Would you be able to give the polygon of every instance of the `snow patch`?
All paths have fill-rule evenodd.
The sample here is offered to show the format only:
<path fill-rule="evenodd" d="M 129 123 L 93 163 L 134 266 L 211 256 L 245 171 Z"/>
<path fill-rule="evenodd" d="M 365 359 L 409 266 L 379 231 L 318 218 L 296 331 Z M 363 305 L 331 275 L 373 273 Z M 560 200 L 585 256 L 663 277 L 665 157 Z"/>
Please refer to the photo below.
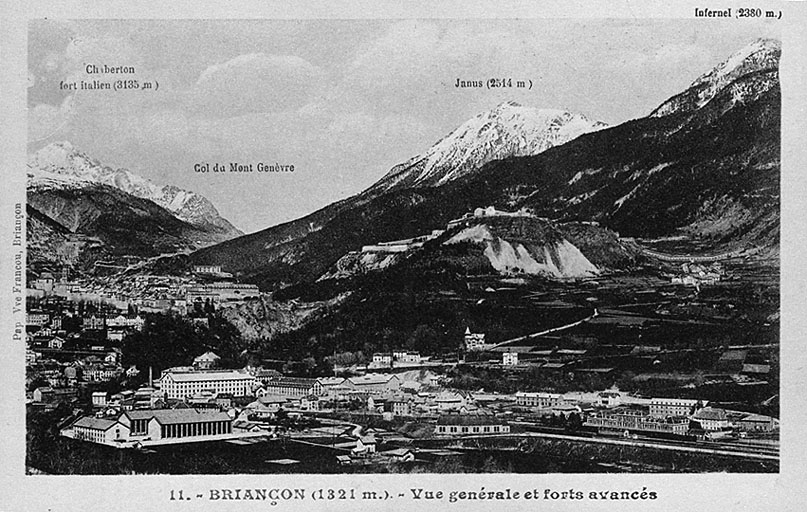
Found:
<path fill-rule="evenodd" d="M 659 164 L 648 170 L 638 169 L 630 176 L 629 181 L 634 181 L 642 177 L 648 178 L 653 175 L 662 170 L 670 166 L 674 162 L 668 162 Z"/>
<path fill-rule="evenodd" d="M 596 169 L 587 169 L 579 172 L 574 175 L 568 183 L 569 185 L 573 185 L 583 177 L 593 175 L 601 171 L 603 168 L 598 168 Z"/>
<path fill-rule="evenodd" d="M 578 204 L 584 201 L 589 199 L 598 193 L 600 189 L 597 189 L 581 194 L 575 196 L 567 200 L 567 203 L 574 205 Z"/>
<path fill-rule="evenodd" d="M 639 188 L 641 184 L 638 184 L 627 194 L 622 197 L 616 201 L 615 201 L 614 205 L 617 207 L 615 211 L 621 208 L 625 201 L 631 198 Z"/>

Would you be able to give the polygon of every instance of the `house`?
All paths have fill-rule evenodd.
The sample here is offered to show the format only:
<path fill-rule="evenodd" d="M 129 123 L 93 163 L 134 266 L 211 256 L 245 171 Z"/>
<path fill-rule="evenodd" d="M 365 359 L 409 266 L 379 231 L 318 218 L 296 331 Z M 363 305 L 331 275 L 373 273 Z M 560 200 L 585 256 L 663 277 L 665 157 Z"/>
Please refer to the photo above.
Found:
<path fill-rule="evenodd" d="M 193 265 L 193 273 L 200 274 L 222 274 L 222 267 L 219 265 Z"/>
<path fill-rule="evenodd" d="M 471 395 L 462 391 L 446 390 L 437 395 L 434 400 L 438 411 L 458 411 L 463 408 L 468 406 L 471 402 Z"/>
<path fill-rule="evenodd" d="M 510 429 L 509 425 L 494 416 L 478 415 L 470 415 L 448 414 L 439 417 L 435 429 L 435 434 L 440 435 L 491 435 L 509 433 Z"/>
<path fill-rule="evenodd" d="M 122 341 L 124 337 L 125 333 L 121 331 L 106 330 L 106 337 L 107 341 L 118 342 Z"/>
<path fill-rule="evenodd" d="M 36 326 L 41 327 L 46 325 L 50 320 L 50 316 L 48 313 L 39 311 L 31 311 L 26 313 L 26 324 L 29 326 Z"/>
<path fill-rule="evenodd" d="M 120 403 L 120 408 L 125 411 L 131 411 L 135 409 L 136 402 L 134 398 L 130 398 L 126 398 L 121 400 Z"/>
<path fill-rule="evenodd" d="M 474 351 L 483 350 L 486 344 L 485 341 L 485 333 L 471 333 L 470 329 L 471 328 L 467 327 L 465 332 L 464 339 L 464 347 L 466 351 Z"/>
<path fill-rule="evenodd" d="M 206 370 L 214 368 L 219 365 L 220 357 L 212 351 L 209 351 L 195 358 L 193 362 L 193 367 L 198 370 Z"/>
<path fill-rule="evenodd" d="M 377 444 L 375 437 L 371 435 L 364 436 L 360 436 L 357 441 L 356 444 L 351 453 L 355 456 L 366 456 L 372 454 L 376 452 Z"/>
<path fill-rule="evenodd" d="M 729 422 L 725 410 L 717 408 L 705 407 L 696 412 L 691 418 L 694 421 L 700 424 L 702 429 L 709 431 L 715 431 L 724 429 L 729 427 Z"/>
<path fill-rule="evenodd" d="M 612 390 L 609 390 L 598 393 L 597 398 L 597 404 L 599 407 L 612 408 L 621 405 L 622 401 L 622 397 L 620 393 Z"/>
<path fill-rule="evenodd" d="M 374 353 L 372 357 L 372 366 L 379 367 L 387 367 L 392 366 L 393 356 L 391 353 Z"/>
<path fill-rule="evenodd" d="M 31 364 L 36 362 L 37 360 L 41 355 L 41 354 L 29 348 L 26 349 L 25 361 L 26 365 L 31 365 Z"/>
<path fill-rule="evenodd" d="M 41 403 L 48 403 L 52 402 L 55 396 L 54 389 L 49 386 L 45 387 L 40 387 L 36 388 L 33 392 L 33 401 Z"/>
<path fill-rule="evenodd" d="M 65 340 L 57 336 L 53 336 L 48 342 L 48 348 L 57 350 L 61 350 L 62 349 L 65 342 Z"/>
<path fill-rule="evenodd" d="M 390 450 L 378 453 L 381 455 L 391 458 L 397 462 L 411 462 L 415 460 L 415 453 L 411 449 L 407 448 L 397 448 L 399 449 Z"/>
<path fill-rule="evenodd" d="M 334 389 L 335 389 L 344 383 L 345 379 L 341 377 L 321 377 L 316 380 L 319 382 L 321 391 L 321 396 L 332 395 Z"/>
<path fill-rule="evenodd" d="M 274 418 L 275 415 L 287 402 L 286 398 L 274 395 L 270 395 L 261 397 L 246 406 L 246 408 L 249 412 L 249 416 L 264 419 Z"/>
<path fill-rule="evenodd" d="M 156 401 L 161 397 L 160 392 L 151 386 L 142 386 L 136 390 L 133 396 L 134 404 L 134 409 L 154 409 Z"/>
<path fill-rule="evenodd" d="M 652 398 L 649 405 L 649 414 L 652 416 L 664 417 L 669 416 L 689 416 L 694 408 L 703 407 L 707 402 L 694 399 L 664 398 Z"/>
<path fill-rule="evenodd" d="M 83 318 L 82 325 L 83 329 L 88 330 L 101 330 L 105 329 L 106 322 L 105 317 L 101 316 L 91 315 L 92 316 Z"/>
<path fill-rule="evenodd" d="M 285 377 L 281 376 L 267 381 L 264 386 L 267 395 L 277 395 L 289 398 L 297 398 L 313 394 L 318 395 L 322 395 L 322 387 L 317 379 L 303 378 Z"/>
<path fill-rule="evenodd" d="M 753 432 L 770 432 L 779 429 L 779 420 L 775 418 L 768 416 L 756 414 L 748 414 L 734 421 L 734 426 L 741 430 Z"/>
<path fill-rule="evenodd" d="M 71 387 L 56 387 L 48 386 L 36 388 L 33 392 L 32 397 L 34 402 L 49 404 L 68 403 L 74 401 L 78 396 L 78 390 Z"/>
<path fill-rule="evenodd" d="M 264 425 L 246 420 L 238 419 L 233 422 L 233 432 L 263 432 L 268 430 Z"/>
<path fill-rule="evenodd" d="M 384 412 L 387 401 L 383 396 L 375 395 L 370 395 L 367 399 L 367 412 Z"/>
<path fill-rule="evenodd" d="M 271 380 L 276 379 L 282 377 L 282 373 L 276 370 L 272 369 L 266 369 L 262 367 L 251 367 L 249 366 L 244 368 L 248 373 L 254 377 L 257 384 L 265 384 Z"/>
<path fill-rule="evenodd" d="M 217 405 L 220 409 L 225 410 L 232 408 L 233 404 L 233 396 L 229 394 L 215 394 L 213 400 Z"/>
<path fill-rule="evenodd" d="M 72 426 L 73 438 L 101 444 L 111 444 L 124 441 L 129 438 L 129 427 L 116 419 L 98 418 L 86 416 L 78 419 Z"/>
<path fill-rule="evenodd" d="M 112 317 L 106 319 L 106 327 L 113 329 L 128 329 L 141 331 L 145 323 L 144 319 L 138 315 L 130 316 L 126 316 L 119 314 L 118 316 Z"/>
<path fill-rule="evenodd" d="M 91 364 L 86 367 L 83 372 L 84 379 L 88 382 L 107 382 L 115 379 L 123 373 L 123 369 L 117 365 L 103 363 L 105 364 Z"/>
<path fill-rule="evenodd" d="M 300 399 L 300 409 L 308 411 L 319 411 L 320 401 L 318 395 L 313 395 L 308 395 Z"/>
<path fill-rule="evenodd" d="M 105 407 L 107 404 L 107 399 L 108 393 L 103 391 L 96 391 L 98 392 L 93 392 L 91 396 L 91 400 L 93 407 Z"/>
<path fill-rule="evenodd" d="M 411 352 L 403 350 L 394 350 L 392 356 L 393 354 L 393 361 L 405 364 L 419 364 L 423 361 L 421 355 L 417 352 Z"/>
<path fill-rule="evenodd" d="M 370 393 L 381 393 L 387 391 L 396 391 L 400 388 L 401 380 L 397 375 L 389 374 L 374 373 L 361 376 L 347 378 L 342 384 L 356 391 L 364 391 Z"/>
<path fill-rule="evenodd" d="M 185 399 L 185 402 L 190 406 L 199 409 L 221 409 L 216 399 L 217 395 L 216 393 L 208 391 L 203 391 L 203 392 Z M 157 408 L 153 406 L 148 408 Z"/>
<path fill-rule="evenodd" d="M 513 352 L 509 351 L 502 353 L 502 365 L 507 366 L 513 366 L 518 364 L 518 352 Z"/>
<path fill-rule="evenodd" d="M 387 405 L 389 412 L 391 412 L 396 416 L 408 416 L 412 414 L 411 400 L 402 398 L 395 398 L 388 401 Z"/>
<path fill-rule="evenodd" d="M 563 396 L 557 393 L 539 392 L 516 392 L 516 404 L 523 407 L 536 407 L 545 408 L 554 406 L 560 404 L 563 400 Z"/>
<path fill-rule="evenodd" d="M 36 279 L 32 280 L 30 287 L 34 289 L 41 290 L 47 293 L 51 293 L 53 291 L 53 287 L 55 283 L 55 279 L 53 275 L 49 272 L 44 272 Z"/>

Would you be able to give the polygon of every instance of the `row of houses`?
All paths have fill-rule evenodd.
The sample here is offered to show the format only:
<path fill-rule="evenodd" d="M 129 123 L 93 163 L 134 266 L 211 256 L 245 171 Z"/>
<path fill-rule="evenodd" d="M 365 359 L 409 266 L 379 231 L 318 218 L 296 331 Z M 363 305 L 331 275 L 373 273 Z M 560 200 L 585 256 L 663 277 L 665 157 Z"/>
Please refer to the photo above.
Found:
<path fill-rule="evenodd" d="M 126 315 L 120 314 L 107 316 L 107 315 L 93 313 L 80 317 L 80 322 L 82 329 L 89 330 L 119 329 L 123 330 L 126 329 L 140 331 L 145 324 L 145 319 L 139 315 Z M 26 324 L 30 327 L 43 327 L 48 326 L 54 329 L 61 329 L 65 317 L 74 318 L 74 314 L 53 313 L 40 310 L 31 310 L 26 313 Z"/>
<path fill-rule="evenodd" d="M 412 352 L 404 350 L 395 350 L 391 352 L 378 352 L 373 354 L 370 366 L 378 368 L 393 367 L 397 364 L 400 365 L 419 365 L 423 360 L 422 356 L 417 352 Z"/>

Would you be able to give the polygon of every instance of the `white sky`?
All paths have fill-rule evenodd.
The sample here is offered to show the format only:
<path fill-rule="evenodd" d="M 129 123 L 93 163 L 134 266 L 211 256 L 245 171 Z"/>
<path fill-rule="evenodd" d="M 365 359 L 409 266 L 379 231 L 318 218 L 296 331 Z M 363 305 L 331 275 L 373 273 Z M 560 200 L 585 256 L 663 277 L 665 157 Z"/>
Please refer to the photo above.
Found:
<path fill-rule="evenodd" d="M 774 25 L 711 21 L 684 20 L 461 20 L 151 21 L 114 20 L 36 21 L 29 26 L 29 152 L 65 139 L 105 165 L 129 169 L 161 184 L 170 183 L 206 195 L 233 224 L 248 233 L 297 217 L 364 189 L 385 174 L 389 168 L 421 152 L 470 117 L 510 99 L 531 107 L 567 109 L 612 124 L 643 116 L 743 46 L 760 37 L 779 37 Z M 135 80 L 159 82 L 159 91 L 60 91 L 59 82 L 114 78 L 84 73 L 87 63 L 136 67 Z M 295 164 L 295 174 L 196 174 L 192 169 L 196 162 L 250 163 Z M 495 76 L 534 81 L 533 90 L 455 89 L 455 79 L 482 80 Z"/>

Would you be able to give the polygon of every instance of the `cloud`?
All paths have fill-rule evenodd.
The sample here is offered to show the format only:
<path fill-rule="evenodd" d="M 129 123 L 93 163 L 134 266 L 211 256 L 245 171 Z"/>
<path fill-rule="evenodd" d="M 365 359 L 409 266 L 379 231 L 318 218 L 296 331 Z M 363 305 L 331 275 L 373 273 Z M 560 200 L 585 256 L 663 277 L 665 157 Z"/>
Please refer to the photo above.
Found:
<path fill-rule="evenodd" d="M 59 106 L 55 106 L 43 103 L 38 104 L 28 110 L 28 139 L 30 143 L 37 142 L 55 136 L 63 131 L 74 116 L 74 103 L 73 96 L 67 96 Z"/>
<path fill-rule="evenodd" d="M 91 37 L 74 37 L 66 47 L 61 65 L 61 70 L 65 76 L 72 77 L 78 75 L 86 76 L 85 69 L 88 64 L 115 66 L 129 66 L 134 67 L 136 72 L 143 72 L 143 62 L 136 49 L 131 46 L 128 41 L 120 38 L 108 37 L 95 38 Z"/>
<path fill-rule="evenodd" d="M 198 80 L 191 90 L 189 95 L 188 108 L 197 114 L 215 117 L 233 117 L 251 113 L 281 112 L 298 109 L 310 100 L 311 93 L 319 87 L 324 74 L 320 69 L 300 57 L 287 55 L 268 55 L 264 53 L 252 53 L 238 56 L 223 63 L 211 65 L 201 73 Z"/>
<path fill-rule="evenodd" d="M 620 61 L 624 68 L 630 68 L 637 73 L 643 73 L 650 71 L 657 73 L 663 73 L 682 68 L 683 66 L 706 69 L 714 65 L 715 56 L 701 46 L 693 45 L 663 44 L 657 48 L 651 47 L 647 48 L 643 51 L 626 52 Z"/>
<path fill-rule="evenodd" d="M 355 112 L 350 114 L 333 117 L 327 128 L 327 130 L 336 135 L 341 136 L 348 136 L 352 137 L 358 134 L 365 134 L 373 132 L 375 128 L 375 119 L 371 116 L 362 112 Z"/>

